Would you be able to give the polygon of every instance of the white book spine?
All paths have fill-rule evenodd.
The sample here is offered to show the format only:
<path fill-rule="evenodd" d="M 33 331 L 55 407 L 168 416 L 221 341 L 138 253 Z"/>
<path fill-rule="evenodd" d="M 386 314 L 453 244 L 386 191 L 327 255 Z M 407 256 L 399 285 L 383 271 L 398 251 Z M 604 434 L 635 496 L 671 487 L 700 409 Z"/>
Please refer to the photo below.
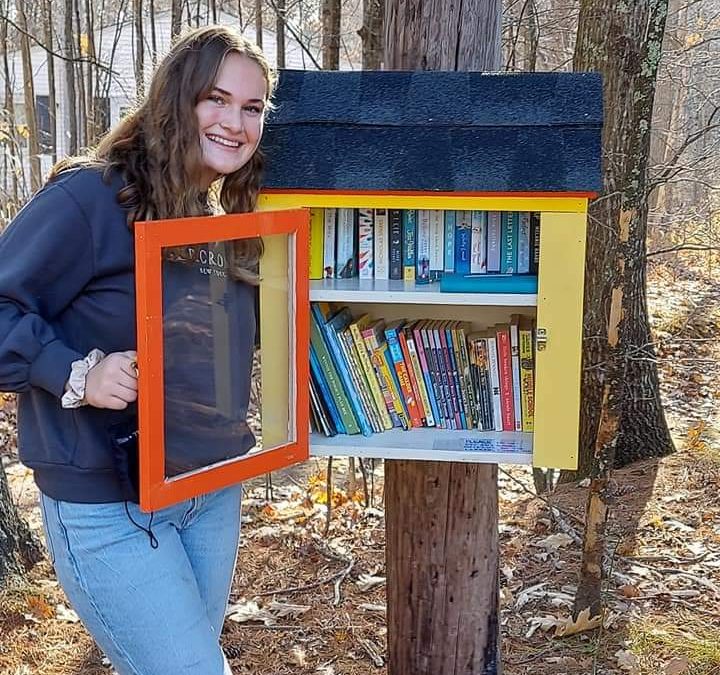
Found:
<path fill-rule="evenodd" d="M 337 225 L 336 271 L 336 278 L 349 278 L 357 276 L 355 268 L 354 233 L 354 209 L 346 208 L 338 208 Z"/>
<path fill-rule="evenodd" d="M 430 272 L 432 277 L 436 278 L 442 275 L 444 267 L 444 243 L 445 239 L 444 214 L 443 210 L 429 210 L 429 234 L 430 238 L 429 253 Z"/>
<path fill-rule="evenodd" d="M 521 391 L 520 380 L 519 334 L 519 328 L 517 323 L 510 323 L 510 330 L 511 364 L 513 393 L 514 423 L 515 431 L 522 431 Z"/>
<path fill-rule="evenodd" d="M 337 208 L 325 208 L 324 213 L 323 270 L 323 278 L 334 278 L 335 274 L 336 227 L 337 213 Z"/>
<path fill-rule="evenodd" d="M 486 273 L 487 269 L 486 252 L 487 248 L 487 214 L 483 211 L 473 210 L 471 218 L 471 258 L 470 273 Z"/>
<path fill-rule="evenodd" d="M 373 209 L 359 209 L 358 214 L 358 254 L 359 276 L 362 279 L 370 279 L 374 278 L 374 236 Z"/>
<path fill-rule="evenodd" d="M 487 351 L 492 397 L 493 417 L 496 431 L 503 431 L 500 388 L 499 371 L 499 365 L 497 352 L 496 337 L 489 337 L 487 340 L 488 347 Z"/>
<path fill-rule="evenodd" d="M 530 272 L 530 246 L 531 214 L 528 212 L 522 212 L 519 214 L 518 237 L 518 252 L 517 273 L 521 274 Z"/>
<path fill-rule="evenodd" d="M 375 209 L 374 214 L 374 258 L 375 278 L 383 280 L 389 279 L 389 230 L 387 209 Z"/>
<path fill-rule="evenodd" d="M 500 273 L 500 257 L 501 251 L 500 247 L 501 227 L 501 213 L 496 211 L 490 211 L 487 217 L 487 271 L 490 273 Z"/>

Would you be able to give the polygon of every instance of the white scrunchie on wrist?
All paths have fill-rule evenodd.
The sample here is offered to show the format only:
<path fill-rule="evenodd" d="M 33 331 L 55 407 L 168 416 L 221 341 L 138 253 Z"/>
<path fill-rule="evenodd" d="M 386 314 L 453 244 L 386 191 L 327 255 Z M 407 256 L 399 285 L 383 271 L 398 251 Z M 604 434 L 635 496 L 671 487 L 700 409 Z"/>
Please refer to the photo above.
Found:
<path fill-rule="evenodd" d="M 66 391 L 62 397 L 61 402 L 63 408 L 77 408 L 87 404 L 85 397 L 86 379 L 89 370 L 100 362 L 105 356 L 104 352 L 98 349 L 93 349 L 84 359 L 78 360 L 71 364 L 71 371 L 69 379 L 66 385 Z"/>

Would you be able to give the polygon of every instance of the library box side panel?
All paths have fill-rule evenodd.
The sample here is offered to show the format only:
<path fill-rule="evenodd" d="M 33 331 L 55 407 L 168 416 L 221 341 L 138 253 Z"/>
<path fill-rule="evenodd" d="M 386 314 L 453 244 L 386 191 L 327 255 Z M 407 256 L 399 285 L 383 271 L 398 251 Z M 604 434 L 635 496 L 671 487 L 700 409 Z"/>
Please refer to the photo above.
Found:
<path fill-rule="evenodd" d="M 534 448 L 533 464 L 537 466 L 572 469 L 577 468 L 580 402 L 583 296 L 586 234 L 586 214 L 543 213 L 541 217 L 540 260 L 537 317 Z"/>

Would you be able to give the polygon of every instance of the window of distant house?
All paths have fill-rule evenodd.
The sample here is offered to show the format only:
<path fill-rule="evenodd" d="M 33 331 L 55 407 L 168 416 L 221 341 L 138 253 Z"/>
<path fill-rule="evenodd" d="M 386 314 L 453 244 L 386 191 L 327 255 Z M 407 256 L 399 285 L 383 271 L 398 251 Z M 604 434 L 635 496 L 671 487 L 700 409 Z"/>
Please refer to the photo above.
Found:
<path fill-rule="evenodd" d="M 55 152 L 55 148 L 52 130 L 53 130 L 54 117 L 51 114 L 48 96 L 40 95 L 35 97 L 38 134 L 38 140 L 40 148 L 40 152 L 44 154 L 51 154 Z"/>
<path fill-rule="evenodd" d="M 111 121 L 110 114 L 110 101 L 109 97 L 94 97 L 95 119 L 95 135 L 97 139 L 109 130 Z"/>

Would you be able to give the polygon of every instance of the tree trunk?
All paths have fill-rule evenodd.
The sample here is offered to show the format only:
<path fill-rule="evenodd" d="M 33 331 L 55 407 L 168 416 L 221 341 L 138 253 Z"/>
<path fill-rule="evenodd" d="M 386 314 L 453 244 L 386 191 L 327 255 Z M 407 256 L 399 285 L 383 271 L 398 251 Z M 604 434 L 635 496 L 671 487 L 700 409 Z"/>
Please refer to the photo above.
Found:
<path fill-rule="evenodd" d="M 437 675 L 441 674 L 496 675 L 501 672 L 498 618 L 498 520 L 497 467 L 493 465 L 413 461 L 387 461 L 385 482 L 388 597 L 388 675 Z M 424 3 L 420 0 L 387 0 L 385 18 L 385 68 L 390 69 L 425 70 L 498 70 L 500 65 L 500 22 L 502 6 L 500 0 L 467 0 L 462 4 Z"/>
<path fill-rule="evenodd" d="M 255 0 L 255 23 L 256 43 L 261 49 L 263 46 L 263 27 L 262 4 L 262 0 Z"/>
<path fill-rule="evenodd" d="M 65 62 L 65 70 L 68 107 L 68 154 L 72 155 L 78 153 L 78 124 L 76 107 L 73 103 L 76 99 L 75 72 L 74 58 L 73 23 L 73 0 L 65 0 L 64 9 L 64 41 L 66 61 Z"/>
<path fill-rule="evenodd" d="M 582 570 L 575 602 L 576 613 L 588 606 L 595 615 L 600 606 L 605 523 L 610 505 L 609 483 L 613 463 L 626 463 L 640 457 L 663 455 L 673 448 L 660 403 L 656 365 L 649 331 L 645 291 L 645 250 L 647 226 L 647 172 L 656 77 L 661 51 L 668 0 L 636 0 L 619 5 L 598 0 L 582 0 L 574 64 L 575 70 L 595 70 L 603 73 L 605 118 L 603 136 L 603 198 L 591 205 L 586 270 L 584 375 L 581 427 L 581 471 L 591 474 Z"/>
<path fill-rule="evenodd" d="M 26 123 L 28 131 L 28 144 L 31 188 L 34 193 L 41 187 L 42 178 L 35 99 L 31 54 L 28 32 L 28 26 L 26 13 L 25 0 L 16 0 L 17 18 L 20 29 L 20 42 L 23 72 L 23 85 Z"/>
<path fill-rule="evenodd" d="M 378 70 L 382 68 L 383 60 L 383 43 L 384 29 L 383 25 L 384 7 L 384 0 L 364 0 L 363 7 L 363 24 L 358 33 L 362 42 L 362 70 Z"/>
<path fill-rule="evenodd" d="M 339 69 L 340 29 L 341 9 L 340 0 L 322 0 L 322 63 L 323 69 L 330 70 L 335 70 Z"/>
<path fill-rule="evenodd" d="M 603 73 L 605 118 L 603 136 L 603 197 L 590 206 L 585 288 L 583 396 L 581 410 L 580 474 L 587 475 L 591 472 L 598 431 L 609 350 L 607 345 L 608 312 L 613 284 L 612 276 L 620 232 L 621 212 L 631 212 L 626 260 L 627 292 L 622 301 L 627 323 L 620 348 L 628 355 L 626 379 L 620 384 L 622 401 L 616 449 L 616 465 L 623 465 L 640 458 L 661 456 L 673 451 L 673 446 L 661 405 L 655 353 L 649 328 L 646 299 L 647 174 L 651 123 L 657 71 L 667 11 L 667 0 L 638 0 L 617 4 L 596 0 L 582 0 L 574 63 L 575 71 L 594 70 Z"/>
<path fill-rule="evenodd" d="M 50 124 L 50 136 L 49 141 L 52 151 L 51 153 L 53 165 L 57 160 L 57 102 L 54 58 L 53 53 L 54 49 L 52 4 L 51 0 L 43 0 L 42 6 L 43 12 L 43 27 L 47 58 L 48 86 L 48 105 Z"/>
<path fill-rule="evenodd" d="M 76 69 L 76 83 L 78 90 L 78 110 L 79 114 L 78 123 L 78 135 L 81 146 L 89 146 L 88 131 L 88 105 L 86 89 L 85 72 L 85 66 L 83 59 L 85 56 L 86 49 L 83 43 L 83 38 L 82 27 L 80 17 L 80 0 L 73 0 L 74 20 L 74 24 L 77 40 L 77 53 L 80 57 L 75 63 Z"/>
<path fill-rule="evenodd" d="M 42 550 L 25 523 L 21 520 L 10 495 L 4 468 L 0 462 L 0 586 L 9 576 L 21 576 L 36 563 L 42 559 Z"/>
<path fill-rule="evenodd" d="M 17 124 L 15 113 L 10 65 L 8 57 L 8 22 L 4 17 L 8 16 L 6 2 L 2 3 L 3 14 L 0 26 L 0 43 L 2 51 L 2 57 L 4 88 L 4 106 L 7 116 L 9 140 L 11 151 L 3 153 L 3 166 L 5 179 L 10 174 L 12 189 L 12 204 L 8 209 L 8 220 L 18 211 L 22 203 L 17 171 L 15 171 L 14 162 L 19 160 L 17 154 L 19 147 L 17 135 Z"/>
<path fill-rule="evenodd" d="M 171 0 L 171 37 L 173 40 L 178 37 L 181 31 L 182 17 L 182 0 Z"/>
<path fill-rule="evenodd" d="M 142 99 L 144 95 L 144 50 L 143 19 L 142 15 L 143 9 L 143 0 L 133 0 L 133 5 L 135 24 L 135 62 L 134 60 L 136 83 L 136 90 L 138 101 Z"/>
<path fill-rule="evenodd" d="M 285 26 L 286 4 L 286 0 L 276 0 L 275 8 L 276 14 L 276 62 L 278 68 L 285 68 Z"/>

